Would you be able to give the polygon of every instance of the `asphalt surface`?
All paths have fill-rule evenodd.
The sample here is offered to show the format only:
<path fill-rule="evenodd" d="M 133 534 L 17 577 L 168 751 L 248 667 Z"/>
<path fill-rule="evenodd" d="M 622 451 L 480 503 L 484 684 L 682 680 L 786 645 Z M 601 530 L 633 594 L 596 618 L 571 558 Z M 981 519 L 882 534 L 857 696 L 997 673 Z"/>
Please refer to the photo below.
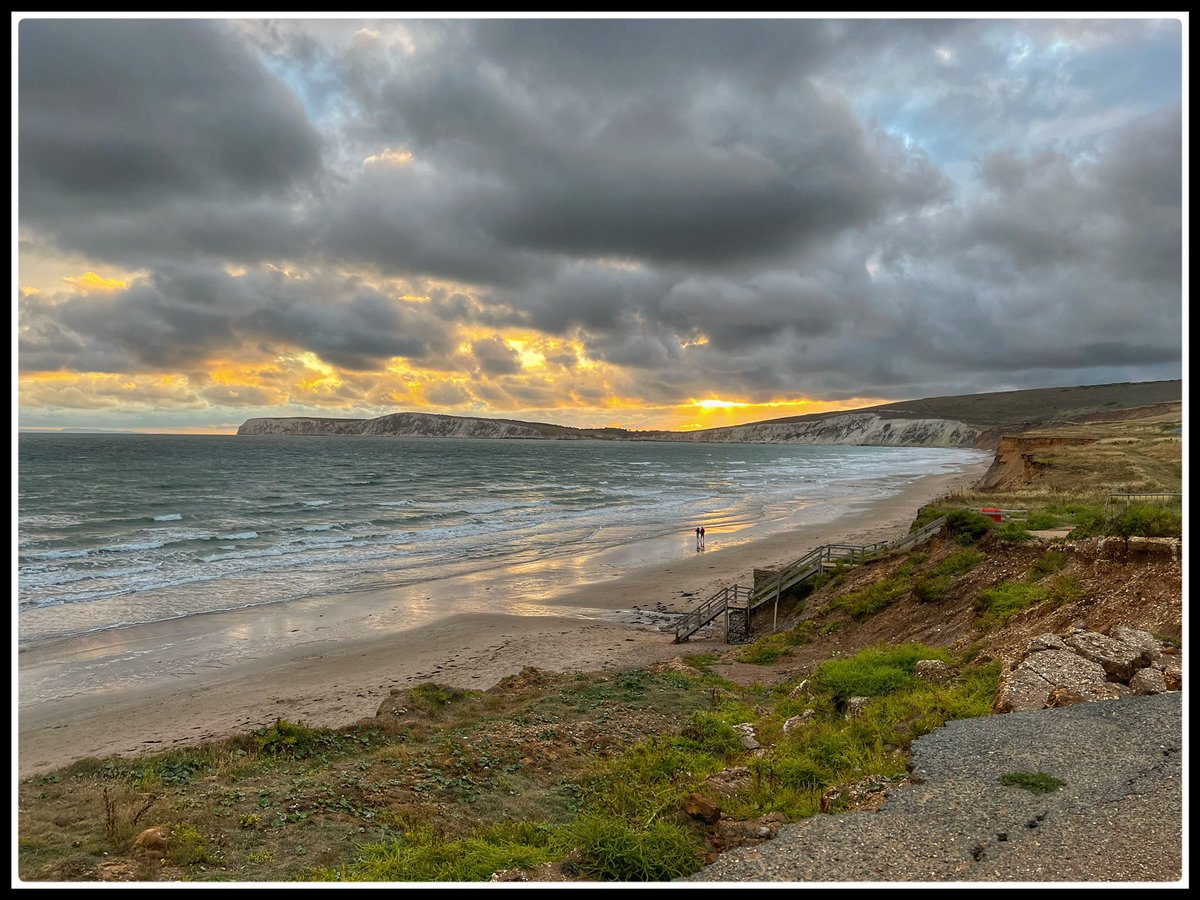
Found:
<path fill-rule="evenodd" d="M 880 811 L 822 815 L 784 827 L 775 840 L 727 853 L 687 880 L 711 882 L 961 882 L 1175 882 L 1182 887 L 1182 774 L 1183 740 L 1181 692 L 1153 696 L 956 721 L 913 743 L 913 773 L 923 781 L 893 791 Z M 1001 775 L 1020 772 L 1044 772 L 1066 782 L 1060 789 L 1044 795 L 998 782 Z"/>

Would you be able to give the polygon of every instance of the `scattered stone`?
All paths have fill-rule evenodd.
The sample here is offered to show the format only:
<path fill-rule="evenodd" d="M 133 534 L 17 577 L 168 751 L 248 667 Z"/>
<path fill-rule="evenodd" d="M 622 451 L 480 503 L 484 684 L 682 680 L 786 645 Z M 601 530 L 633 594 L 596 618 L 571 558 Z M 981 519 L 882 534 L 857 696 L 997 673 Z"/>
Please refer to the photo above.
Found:
<path fill-rule="evenodd" d="M 761 746 L 757 740 L 754 725 L 751 723 L 738 723 L 733 729 L 739 733 L 741 742 L 743 747 L 748 750 L 755 750 L 760 748 Z"/>
<path fill-rule="evenodd" d="M 1151 664 L 1152 660 L 1150 655 L 1147 651 L 1115 638 L 1094 632 L 1085 632 L 1069 635 L 1065 642 L 1080 655 L 1102 666 L 1107 674 L 1114 680 L 1126 684 L 1138 670 Z"/>
<path fill-rule="evenodd" d="M 845 707 L 845 717 L 849 719 L 858 717 L 862 713 L 870 698 L 864 697 L 851 697 L 847 699 Z"/>
<path fill-rule="evenodd" d="M 161 826 L 155 826 L 144 830 L 135 837 L 131 846 L 131 852 L 136 854 L 155 855 L 165 855 L 168 849 L 172 833 L 169 827 Z"/>
<path fill-rule="evenodd" d="M 1046 633 L 1036 637 L 1031 641 L 1027 652 L 1031 653 L 1049 650 L 1067 650 L 1067 646 L 1061 638 L 1051 633 Z"/>
<path fill-rule="evenodd" d="M 1163 671 L 1154 667 L 1148 667 L 1138 671 L 1130 681 L 1129 686 L 1135 695 L 1148 695 L 1166 692 L 1168 689 Z"/>
<path fill-rule="evenodd" d="M 704 787 L 713 792 L 724 795 L 735 795 L 751 786 L 751 773 L 748 767 L 741 766 L 722 770 L 707 778 Z"/>
<path fill-rule="evenodd" d="M 809 679 L 805 679 L 798 684 L 789 694 L 789 699 L 799 699 L 808 697 L 807 687 L 809 683 Z"/>
<path fill-rule="evenodd" d="M 661 674 L 667 673 L 690 674 L 696 674 L 697 670 L 691 666 L 679 655 L 668 660 L 651 665 L 647 670 L 652 673 Z"/>
<path fill-rule="evenodd" d="M 810 721 L 816 714 L 815 710 L 810 708 L 798 715 L 791 717 L 784 722 L 782 731 L 786 734 L 790 733 Z"/>
<path fill-rule="evenodd" d="M 562 862 L 545 863 L 529 869 L 521 869 L 517 868 L 502 870 L 495 873 L 489 878 L 489 882 L 567 882 L 579 880 L 566 874 L 580 859 L 578 851 L 572 850 Z"/>
<path fill-rule="evenodd" d="M 756 819 L 741 821 L 722 819 L 717 823 L 716 830 L 720 849 L 728 850 L 743 846 L 753 846 L 773 838 L 784 824 L 784 818 L 781 813 L 773 812 Z"/>
<path fill-rule="evenodd" d="M 701 795 L 694 793 L 684 798 L 681 803 L 681 807 L 685 814 L 692 818 L 703 821 L 708 824 L 715 824 L 721 818 L 721 810 L 719 806 Z"/>
<path fill-rule="evenodd" d="M 1168 664 L 1163 667 L 1164 682 L 1168 691 L 1181 691 L 1183 686 L 1182 677 L 1182 668 L 1177 664 Z"/>
<path fill-rule="evenodd" d="M 838 785 L 828 789 L 821 795 L 820 810 L 824 813 L 832 813 L 848 811 L 875 811 L 883 805 L 890 789 L 910 783 L 908 777 L 904 776 L 895 779 L 887 776 L 873 775 L 842 785 Z"/>
<path fill-rule="evenodd" d="M 939 660 L 918 660 L 915 665 L 915 676 L 920 679 L 936 681 L 943 681 L 952 677 L 954 673 L 945 663 Z"/>
<path fill-rule="evenodd" d="M 1046 705 L 1051 708 L 1064 708 L 1070 706 L 1088 702 L 1087 698 L 1081 694 L 1068 688 L 1060 686 L 1053 689 L 1047 698 Z"/>

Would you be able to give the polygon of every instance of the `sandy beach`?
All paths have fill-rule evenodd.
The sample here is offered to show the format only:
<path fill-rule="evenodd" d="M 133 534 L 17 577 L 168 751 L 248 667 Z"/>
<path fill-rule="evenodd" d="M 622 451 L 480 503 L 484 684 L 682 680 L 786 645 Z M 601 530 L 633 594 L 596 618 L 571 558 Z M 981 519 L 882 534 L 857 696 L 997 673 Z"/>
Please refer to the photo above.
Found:
<path fill-rule="evenodd" d="M 892 496 L 855 505 L 834 520 L 763 537 L 710 530 L 705 551 L 681 557 L 677 548 L 627 546 L 589 559 L 516 566 L 403 588 L 308 599 L 111 630 L 27 648 L 18 654 L 18 772 L 23 778 L 87 757 L 150 752 L 263 726 L 280 717 L 319 726 L 339 726 L 372 716 L 390 689 L 432 680 L 454 686 L 483 689 L 528 665 L 558 671 L 588 671 L 639 666 L 713 645 L 694 639 L 683 652 L 663 629 L 670 613 L 683 611 L 724 585 L 749 582 L 752 569 L 791 560 L 817 544 L 838 541 L 865 543 L 903 534 L 919 506 L 978 479 L 990 461 L 982 459 L 959 472 L 916 478 Z M 488 598 L 504 592 L 506 613 L 489 612 Z M 455 614 L 444 613 L 446 597 L 477 599 L 453 604 Z"/>

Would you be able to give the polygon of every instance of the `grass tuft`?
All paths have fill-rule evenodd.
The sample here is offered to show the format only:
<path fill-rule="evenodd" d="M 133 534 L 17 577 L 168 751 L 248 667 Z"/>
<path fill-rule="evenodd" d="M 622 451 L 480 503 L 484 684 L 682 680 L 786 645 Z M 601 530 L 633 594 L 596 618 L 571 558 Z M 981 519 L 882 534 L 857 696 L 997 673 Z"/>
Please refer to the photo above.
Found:
<path fill-rule="evenodd" d="M 1033 793 L 1044 794 L 1053 792 L 1067 783 L 1046 773 L 1015 772 L 1001 775 L 998 780 L 1003 785 L 1020 787 Z"/>

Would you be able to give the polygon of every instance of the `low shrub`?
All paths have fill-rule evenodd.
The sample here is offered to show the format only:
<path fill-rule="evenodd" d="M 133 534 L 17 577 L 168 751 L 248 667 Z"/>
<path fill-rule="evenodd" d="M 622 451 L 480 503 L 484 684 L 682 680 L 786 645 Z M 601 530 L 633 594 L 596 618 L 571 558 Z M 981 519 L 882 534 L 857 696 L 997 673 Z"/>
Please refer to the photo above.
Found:
<path fill-rule="evenodd" d="M 1041 585 L 1018 582 L 1002 582 L 994 587 L 980 592 L 976 600 L 975 607 L 978 614 L 978 626 L 985 630 L 1003 625 L 1014 615 L 1047 599 L 1047 589 Z"/>
<path fill-rule="evenodd" d="M 585 815 L 571 825 L 561 839 L 579 852 L 579 859 L 575 866 L 581 874 L 594 880 L 664 882 L 693 873 L 700 867 L 700 842 L 688 829 L 666 821 L 657 821 L 643 828 L 634 828 L 620 822 L 596 815 Z"/>
<path fill-rule="evenodd" d="M 971 510 L 958 509 L 947 514 L 946 530 L 949 534 L 956 538 L 959 543 L 965 545 L 973 544 L 992 531 L 995 525 L 994 520 L 987 516 Z"/>

